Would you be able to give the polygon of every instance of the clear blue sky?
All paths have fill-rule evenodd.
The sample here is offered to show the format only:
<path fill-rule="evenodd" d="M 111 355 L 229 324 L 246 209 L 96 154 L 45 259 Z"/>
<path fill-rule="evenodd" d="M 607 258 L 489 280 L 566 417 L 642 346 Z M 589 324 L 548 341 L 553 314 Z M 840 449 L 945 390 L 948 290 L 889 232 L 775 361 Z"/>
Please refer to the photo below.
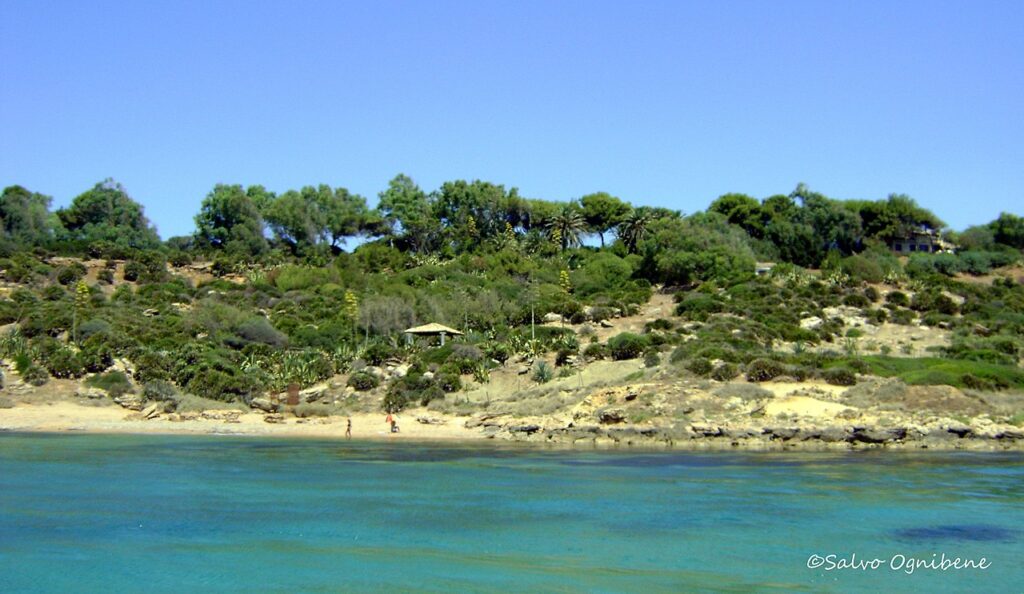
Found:
<path fill-rule="evenodd" d="M 115 177 L 144 207 L 164 237 L 191 232 L 200 201 L 216 183 L 262 184 L 277 192 L 319 182 L 348 188 L 374 201 L 392 176 L 403 171 L 429 191 L 450 179 L 482 179 L 516 187 L 527 197 L 564 200 L 602 189 L 637 204 L 662 205 L 693 213 L 731 190 L 761 197 L 791 191 L 799 181 L 834 198 L 883 198 L 893 191 L 909 194 L 959 229 L 1024 207 L 1024 2 L 816 1 L 600 2 L 541 1 L 273 2 L 244 1 L 70 2 L 0 0 L 0 185 L 19 184 L 53 196 L 58 207 L 105 177 Z"/>

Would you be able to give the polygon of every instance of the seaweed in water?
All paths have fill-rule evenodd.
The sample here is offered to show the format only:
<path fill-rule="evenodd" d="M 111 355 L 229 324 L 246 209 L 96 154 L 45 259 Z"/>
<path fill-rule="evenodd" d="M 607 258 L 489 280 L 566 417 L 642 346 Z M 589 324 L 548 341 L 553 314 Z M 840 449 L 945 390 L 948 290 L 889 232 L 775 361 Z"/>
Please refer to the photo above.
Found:
<path fill-rule="evenodd" d="M 983 524 L 960 524 L 958 525 L 944 525 L 903 529 L 895 532 L 896 537 L 902 540 L 925 541 L 968 541 L 991 542 L 1010 542 L 1015 540 L 1016 534 L 1012 530 L 996 526 Z"/>

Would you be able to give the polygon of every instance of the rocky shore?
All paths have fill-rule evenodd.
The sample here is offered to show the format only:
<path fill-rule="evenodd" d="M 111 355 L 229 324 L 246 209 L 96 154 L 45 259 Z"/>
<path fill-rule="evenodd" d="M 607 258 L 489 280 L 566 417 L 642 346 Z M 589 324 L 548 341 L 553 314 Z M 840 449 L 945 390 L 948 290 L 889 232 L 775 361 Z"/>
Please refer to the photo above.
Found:
<path fill-rule="evenodd" d="M 877 448 L 954 450 L 959 449 L 982 450 L 1024 450 L 1024 429 L 1015 426 L 991 423 L 965 424 L 936 421 L 930 423 L 889 426 L 849 425 L 800 426 L 794 425 L 752 425 L 740 426 L 707 422 L 666 426 L 594 425 L 545 426 L 536 422 L 508 421 L 493 418 L 467 420 L 467 426 L 479 426 L 483 437 L 522 442 L 614 447 L 652 447 L 686 449 L 805 450 Z"/>

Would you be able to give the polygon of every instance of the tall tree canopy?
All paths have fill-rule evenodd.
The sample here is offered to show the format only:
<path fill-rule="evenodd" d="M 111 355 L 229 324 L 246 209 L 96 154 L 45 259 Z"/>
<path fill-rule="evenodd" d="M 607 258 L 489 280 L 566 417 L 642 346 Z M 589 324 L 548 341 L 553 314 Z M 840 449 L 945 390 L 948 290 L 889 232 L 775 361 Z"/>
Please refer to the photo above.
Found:
<path fill-rule="evenodd" d="M 322 184 L 316 187 L 307 186 L 298 191 L 292 190 L 269 202 L 264 211 L 264 217 L 279 240 L 298 252 L 319 244 L 325 244 L 336 249 L 350 237 L 356 236 L 373 227 L 375 215 L 367 208 L 366 199 L 343 188 L 332 189 L 329 185 Z"/>
<path fill-rule="evenodd" d="M 5 188 L 0 196 L 0 228 L 5 239 L 23 245 L 39 245 L 51 239 L 55 229 L 60 225 L 59 221 L 49 210 L 52 198 L 42 194 L 31 192 L 21 186 L 15 185 Z"/>
<path fill-rule="evenodd" d="M 59 210 L 57 214 L 70 239 L 89 242 L 108 241 L 121 246 L 136 248 L 152 248 L 159 244 L 159 237 L 145 216 L 143 207 L 131 198 L 122 185 L 111 179 L 107 179 L 97 184 L 91 189 L 76 197 L 68 208 Z"/>
<path fill-rule="evenodd" d="M 591 232 L 598 234 L 602 248 L 605 244 L 604 234 L 617 227 L 632 210 L 630 204 L 605 192 L 599 192 L 583 196 L 580 200 L 583 216 Z"/>
<path fill-rule="evenodd" d="M 437 220 L 433 215 L 430 197 L 409 177 L 403 174 L 399 174 L 389 182 L 388 188 L 379 194 L 377 210 L 385 223 L 390 227 L 390 234 L 397 239 L 399 244 L 407 246 L 413 252 L 423 252 L 432 248 L 441 229 Z"/>
<path fill-rule="evenodd" d="M 195 237 L 198 245 L 239 255 L 258 256 L 267 250 L 268 244 L 264 234 L 264 222 L 253 196 L 262 198 L 266 191 L 261 187 L 255 186 L 246 191 L 239 185 L 226 185 L 218 184 L 203 200 L 199 214 L 195 217 L 196 229 Z"/>

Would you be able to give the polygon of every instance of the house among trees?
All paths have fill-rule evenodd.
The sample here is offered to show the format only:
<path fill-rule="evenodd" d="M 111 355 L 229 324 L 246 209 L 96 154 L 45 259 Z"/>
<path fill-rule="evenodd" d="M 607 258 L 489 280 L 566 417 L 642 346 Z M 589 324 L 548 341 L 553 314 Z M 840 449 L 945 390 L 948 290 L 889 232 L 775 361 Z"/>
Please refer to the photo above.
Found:
<path fill-rule="evenodd" d="M 900 236 L 894 237 L 887 242 L 891 250 L 898 254 L 905 255 L 916 252 L 933 253 L 952 253 L 957 246 L 941 238 L 938 231 L 925 227 L 920 227 Z"/>

